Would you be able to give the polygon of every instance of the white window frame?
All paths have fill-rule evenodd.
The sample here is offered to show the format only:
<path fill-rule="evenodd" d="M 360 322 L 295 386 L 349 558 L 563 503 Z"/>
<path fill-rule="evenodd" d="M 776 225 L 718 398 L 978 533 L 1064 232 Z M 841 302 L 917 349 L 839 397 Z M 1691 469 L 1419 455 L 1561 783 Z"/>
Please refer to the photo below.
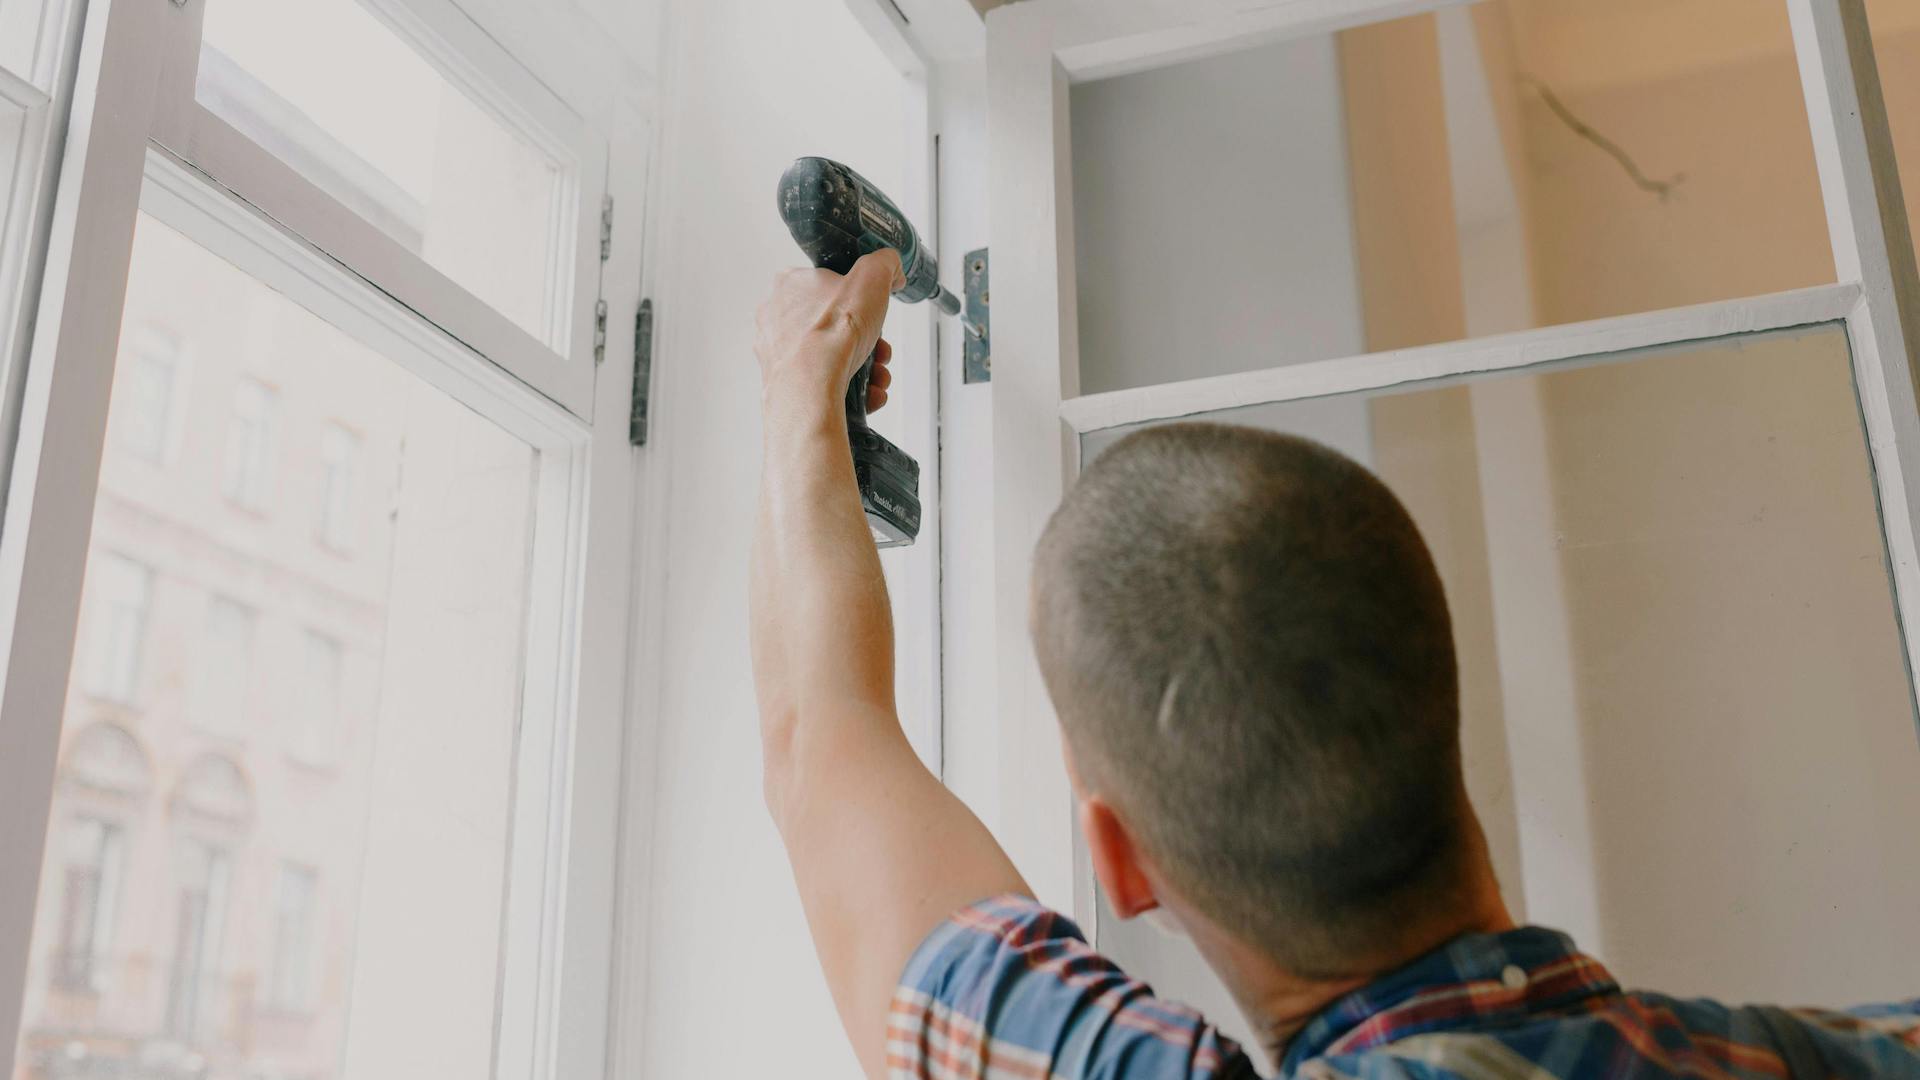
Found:
<path fill-rule="evenodd" d="M 0 844 L 11 864 L 0 880 L 0 1072 L 10 1072 L 18 1037 L 61 730 L 137 213 L 150 214 L 499 425 L 538 452 L 523 673 L 504 902 L 493 1075 L 514 1080 L 605 1075 L 615 909 L 634 497 L 657 498 L 658 478 L 637 476 L 626 433 L 632 368 L 624 363 L 594 364 L 594 305 L 604 295 L 611 306 L 609 355 L 629 355 L 641 280 L 640 231 L 653 131 L 635 102 L 611 89 L 576 108 L 558 97 L 449 0 L 366 0 L 461 88 L 569 166 L 576 181 L 561 213 L 571 241 L 565 354 L 549 348 L 205 111 L 194 98 L 203 0 L 86 0 L 62 170 L 51 208 L 35 331 L 21 376 L 23 401 L 0 538 L 0 714 L 9 749 L 0 759 Z M 610 176 L 633 214 L 613 232 L 609 260 L 601 262 L 600 204 Z"/>
<path fill-rule="evenodd" d="M 1079 464 L 1079 439 L 1086 432 L 1243 406 L 1282 402 L 1497 371 L 1776 328 L 1835 322 L 1847 328 L 1910 674 L 1920 670 L 1920 550 L 1915 549 L 1920 497 L 1920 415 L 1913 382 L 1920 332 L 1920 287 L 1862 0 L 1781 0 L 1789 9 L 1836 267 L 1835 285 L 1458 342 L 1082 396 L 1079 383 L 1069 110 L 1071 83 L 1155 68 L 1255 44 L 1326 33 L 1456 6 L 1464 0 L 1302 0 L 1264 5 L 1200 5 L 1176 14 L 1165 5 L 1106 6 L 1031 0 L 996 8 L 986 15 L 989 243 L 994 255 L 993 456 L 998 797 L 1002 840 L 1043 901 L 1074 911 L 1088 927 L 1096 924 L 1093 881 L 1072 823 L 1071 798 L 1049 702 L 1026 640 L 1031 551 Z"/>
<path fill-rule="evenodd" d="M 29 341 L 25 332 L 33 306 L 33 293 L 48 253 L 36 230 L 52 208 L 64 118 L 71 107 L 74 83 L 69 54 L 78 36 L 80 0 L 46 0 L 38 12 L 38 32 L 27 71 L 0 69 L 0 109 L 20 110 L 24 119 L 13 176 L 0 179 L 0 401 L 12 401 L 23 376 Z M 10 420 L 0 422 L 0 472 L 10 466 L 14 433 Z M 0 19 L 0 32 L 16 32 L 19 27 Z"/>

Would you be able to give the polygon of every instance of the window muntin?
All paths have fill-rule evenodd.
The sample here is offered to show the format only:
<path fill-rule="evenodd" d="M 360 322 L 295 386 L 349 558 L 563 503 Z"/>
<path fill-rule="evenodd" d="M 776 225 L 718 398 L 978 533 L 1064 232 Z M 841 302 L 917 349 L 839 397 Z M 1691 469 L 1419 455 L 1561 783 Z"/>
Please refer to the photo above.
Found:
<path fill-rule="evenodd" d="M 290 514 L 234 514 L 224 488 L 232 432 L 219 423 L 183 425 L 178 450 L 160 468 L 131 453 L 116 431 L 125 410 L 111 409 L 95 515 L 83 647 L 75 664 L 62 743 L 91 762 L 102 739 L 125 764 L 106 771 L 156 776 L 158 783 L 61 783 L 52 817 L 63 822 L 109 796 L 125 836 L 124 896 L 152 897 L 158 917 L 121 922 L 113 953 L 149 957 L 146 978 L 112 978 L 127 962 L 110 958 L 92 996 L 54 989 L 28 1000 L 17 1057 L 30 1069 L 78 1052 L 99 1070 L 201 1064 L 216 1076 L 258 1072 L 339 1077 L 384 1068 L 402 1053 L 413 1075 L 486 1076 L 492 1065 L 507 946 L 503 937 L 523 702 L 540 455 L 519 438 L 166 225 L 141 217 L 123 321 L 137 328 L 164 314 L 195 366 L 179 406 L 195 416 L 228 416 L 243 378 L 274 388 L 274 440 L 286 457 L 274 480 Z M 108 711 L 118 724 L 93 722 L 103 708 L 86 690 L 93 626 L 139 626 L 150 645 L 134 664 L 147 691 Z M 344 495 L 361 530 L 347 553 L 326 553 L 315 543 L 313 509 L 322 505 L 321 448 L 330 425 L 355 433 L 355 482 Z M 233 669 L 218 641 L 238 641 L 239 609 L 250 611 L 249 694 L 238 740 L 200 723 L 200 671 Z M 30 978 L 50 988 L 61 928 L 53 918 L 36 927 Z M 52 843 L 39 908 L 58 908 L 62 845 Z M 132 367 L 116 369 L 114 395 L 127 392 Z M 95 1010 L 77 1040 L 72 1019 L 82 1007 Z M 143 563 L 112 562 L 116 550 L 139 550 Z"/>
<path fill-rule="evenodd" d="M 92 622 L 86 653 L 84 687 L 92 697 L 132 705 L 139 690 L 153 582 L 151 569 L 120 554 L 104 553 L 95 562 L 88 584 Z"/>
<path fill-rule="evenodd" d="M 569 298 L 558 294 L 571 248 L 565 214 L 566 177 L 554 161 L 450 80 L 368 6 L 355 0 L 209 0 L 197 95 L 207 108 L 440 271 L 548 345 L 564 346 Z M 338 59 L 353 56 L 353 79 L 342 79 Z"/>

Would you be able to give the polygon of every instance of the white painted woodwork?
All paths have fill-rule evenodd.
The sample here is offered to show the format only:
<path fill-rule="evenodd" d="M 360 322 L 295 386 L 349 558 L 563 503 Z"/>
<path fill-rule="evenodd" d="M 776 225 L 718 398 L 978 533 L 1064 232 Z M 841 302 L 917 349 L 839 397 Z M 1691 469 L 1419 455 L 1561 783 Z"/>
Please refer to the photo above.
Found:
<path fill-rule="evenodd" d="M 661 504 L 650 487 L 639 504 L 641 544 L 659 552 L 639 572 L 658 575 L 658 590 L 638 603 L 629 800 L 654 796 L 648 818 L 628 817 L 623 844 L 647 907 L 623 912 L 622 947 L 644 948 L 644 961 L 623 955 L 612 1075 L 673 1078 L 713 1071 L 715 1045 L 725 1046 L 727 1074 L 763 1074 L 854 1075 L 856 1066 L 821 977 L 785 854 L 762 797 L 756 706 L 748 664 L 747 563 L 760 463 L 759 374 L 752 354 L 754 309 L 777 271 L 802 260 L 774 211 L 774 183 L 793 157 L 813 153 L 845 160 L 898 200 L 924 229 L 912 172 L 921 149 L 902 144 L 918 107 L 896 64 L 873 46 L 842 0 L 686 0 L 671 11 L 664 78 L 660 180 L 650 239 L 650 287 L 657 301 L 655 392 L 658 427 L 639 457 L 648 482 L 665 481 Z M 931 389 L 926 305 L 895 305 L 886 334 L 897 346 L 890 405 L 874 417 L 875 427 L 920 458 L 923 500 L 934 480 L 932 416 L 914 413 Z M 911 732 L 930 690 L 912 685 L 913 655 L 930 656 L 922 627 L 897 619 L 898 703 Z M 899 613 L 910 607 L 930 631 L 934 609 L 910 596 L 900 560 L 931 559 L 930 534 L 883 559 Z M 781 1007 L 755 1020 L 757 1038 L 737 1039 L 742 970 L 753 970 L 755 993 Z M 949 284 L 957 281 L 956 244 L 939 242 Z"/>
<path fill-rule="evenodd" d="M 574 198 L 562 208 L 574 255 L 568 358 L 561 357 L 450 283 L 192 102 L 202 0 L 176 5 L 95 0 L 88 10 L 65 166 L 51 212 L 51 235 L 0 544 L 0 723 L 10 735 L 0 762 L 0 844 L 17 871 L 0 881 L 0 1072 L 12 1068 L 45 833 L 137 209 L 147 210 L 540 450 L 509 878 L 495 1076 L 535 1078 L 605 1074 L 628 694 L 630 613 L 650 597 L 634 590 L 633 498 L 666 486 L 636 487 L 626 436 L 630 365 L 652 132 L 627 91 L 598 94 L 586 123 L 448 2 L 421 0 L 383 12 L 470 90 L 522 127 L 538 126 L 535 143 L 579 170 Z M 609 141 L 623 170 L 612 186 L 633 212 L 615 227 L 612 259 L 602 271 L 597 232 Z M 606 368 L 592 368 L 590 310 L 602 286 L 612 307 Z"/>
<path fill-rule="evenodd" d="M 956 319 L 938 321 L 940 366 L 941 584 L 940 604 L 943 702 L 942 757 L 944 782 L 997 834 L 999 824 L 993 566 L 992 383 L 965 384 L 963 377 L 964 330 Z M 984 113 L 985 79 L 979 65 L 941 67 L 935 111 L 939 134 L 939 228 L 941 250 L 955 270 L 966 253 L 985 245 L 987 237 L 987 136 Z"/>
<path fill-rule="evenodd" d="M 1051 14 L 1038 4 L 1012 4 L 988 13 L 987 110 L 991 168 L 988 179 L 989 245 L 993 255 L 993 373 L 994 577 L 998 733 L 999 839 L 1040 900 L 1061 910 L 1075 910 L 1071 800 L 1056 722 L 1027 636 L 1027 614 L 1032 552 L 1075 463 L 1057 414 L 1062 400 L 1075 395 L 1078 366 L 1068 82 L 1054 56 Z"/>
<path fill-rule="evenodd" d="M 1326 33 L 1453 6 L 1467 0 L 1172 0 L 1026 0 L 1049 10 L 1055 22 L 1053 40 L 1059 61 L 1075 81 L 1119 75 L 1266 43 Z"/>
<path fill-rule="evenodd" d="M 1524 421 L 1527 403 L 1506 400 L 1470 377 L 1566 361 L 1628 359 L 1636 350 L 1760 331 L 1847 322 L 1905 624 L 1915 624 L 1914 487 L 1920 443 L 1911 369 L 1918 287 L 1859 0 L 1795 0 L 1791 3 L 1840 276 L 1833 285 L 1538 330 L 1495 332 L 1528 321 L 1514 300 L 1526 269 L 1506 254 L 1523 240 L 1517 220 L 1471 201 L 1461 207 L 1463 257 L 1481 270 L 1463 279 L 1477 317 L 1472 340 L 1281 367 L 1114 392 L 1074 396 L 1077 331 L 1070 308 L 1049 326 L 1042 316 L 1072 277 L 1068 189 L 1060 186 L 1059 144 L 1069 138 L 1056 83 L 1106 77 L 1275 40 L 1451 7 L 1446 1 L 1216 5 L 1032 0 L 988 15 L 987 73 L 991 147 L 988 210 L 1001 300 L 995 315 L 996 372 L 993 392 L 995 668 L 999 714 L 992 733 L 998 830 L 1025 861 L 1056 859 L 1063 848 L 1020 815 L 1041 812 L 1058 792 L 1011 780 L 1014 775 L 1043 779 L 1018 753 L 1054 736 L 1034 721 L 1046 714 L 1024 634 L 1027 572 L 1033 538 L 1058 497 L 1057 463 L 1072 468 L 1072 454 L 1050 451 L 1052 431 L 1032 410 L 1060 390 L 1059 417 L 1082 434 L 1239 407 L 1384 388 L 1431 380 L 1474 381 L 1475 409 Z M 1566 676 L 1508 689 L 1512 707 L 1567 713 L 1572 697 L 1565 628 L 1509 618 L 1500 619 L 1502 652 L 1534 654 L 1540 669 Z M 1526 887 L 1597 941 L 1590 862 L 1571 871 L 1545 852 L 1530 855 Z M 1574 718 L 1544 725 L 1512 746 L 1514 770 L 1549 784 L 1538 762 L 1561 755 Z M 1553 828 L 1535 834 L 1570 837 L 1578 850 L 1586 801 L 1577 784 L 1560 786 Z M 1482 447 L 1483 485 L 1527 485 L 1505 472 L 1525 449 Z M 1502 593 L 1531 589 L 1526 566 L 1511 566 Z M 1033 265 L 1032 253 L 1053 246 L 1054 265 Z M 1484 194 L 1489 184 L 1460 185 Z"/>
<path fill-rule="evenodd" d="M 1478 373 L 1504 371 L 1547 362 L 1608 355 L 1668 343 L 1845 320 L 1860 300 L 1860 288 L 1852 284 L 1839 284 L 1744 299 L 1519 332 L 1080 397 L 1062 402 L 1059 415 L 1075 430 L 1081 432 L 1255 404 L 1330 395 Z"/>
<path fill-rule="evenodd" d="M 1839 280 L 1857 282 L 1861 299 L 1848 318 L 1856 382 L 1873 462 L 1901 621 L 1905 629 L 1909 672 L 1920 671 L 1920 556 L 1915 514 L 1920 511 L 1920 404 L 1916 403 L 1915 366 L 1920 360 L 1920 280 L 1864 6 L 1861 0 L 1789 0 L 1788 5 Z"/>
<path fill-rule="evenodd" d="M 89 5 L 64 170 L 60 178 L 34 341 L 25 378 L 23 409 L 0 542 L 0 725 L 7 733 L 7 752 L 0 755 L 0 847 L 10 867 L 0 878 L 0 1067 L 11 1071 L 18 1034 L 47 827 L 112 377 L 118 335 L 146 151 L 145 135 L 162 57 L 150 46 L 175 8 L 126 0 L 101 0 Z"/>
<path fill-rule="evenodd" d="M 591 328 L 563 355 L 432 267 L 373 223 L 350 210 L 278 158 L 265 151 L 217 116 L 195 105 L 186 142 L 164 144 L 216 182 L 339 261 L 383 291 L 582 418 L 590 414 L 594 372 Z M 568 277 L 583 290 L 589 312 L 595 295 L 596 276 Z M 591 252 L 598 261 L 597 210 Z M 581 236 L 569 250 L 580 251 Z"/>

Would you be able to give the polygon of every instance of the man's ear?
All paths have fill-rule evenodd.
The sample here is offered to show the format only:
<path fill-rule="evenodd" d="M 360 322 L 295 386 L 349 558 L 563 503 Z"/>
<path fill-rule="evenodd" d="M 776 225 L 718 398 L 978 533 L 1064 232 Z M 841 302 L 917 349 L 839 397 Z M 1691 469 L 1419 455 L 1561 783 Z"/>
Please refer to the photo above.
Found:
<path fill-rule="evenodd" d="M 1094 873 L 1114 913 L 1123 919 L 1129 919 L 1159 906 L 1159 901 L 1145 872 L 1138 846 L 1113 807 L 1095 795 L 1083 799 L 1078 806 L 1079 821 L 1088 846 Z"/>

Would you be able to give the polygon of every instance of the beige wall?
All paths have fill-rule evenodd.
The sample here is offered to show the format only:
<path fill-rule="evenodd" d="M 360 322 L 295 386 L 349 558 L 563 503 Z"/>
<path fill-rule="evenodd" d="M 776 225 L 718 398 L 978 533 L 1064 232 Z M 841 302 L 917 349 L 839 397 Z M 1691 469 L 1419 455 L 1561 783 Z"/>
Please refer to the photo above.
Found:
<path fill-rule="evenodd" d="M 1593 892 L 1592 943 L 1625 979 L 1675 990 L 1835 1003 L 1908 992 L 1916 945 L 1902 932 L 1920 911 L 1920 864 L 1880 853 L 1902 845 L 1888 830 L 1920 813 L 1920 756 L 1877 537 L 1864 454 L 1840 338 L 1754 344 L 1679 361 L 1596 368 L 1539 379 L 1526 416 L 1455 405 L 1456 389 L 1375 401 L 1372 414 L 1377 465 L 1408 501 L 1442 564 L 1461 633 L 1468 760 L 1476 741 L 1472 630 L 1487 594 L 1523 567 L 1514 547 L 1551 542 L 1560 602 L 1535 591 L 1566 629 L 1575 742 L 1548 765 L 1564 789 L 1585 793 L 1578 837 L 1524 788 L 1539 775 L 1516 776 L 1518 828 L 1571 841 Z M 1546 325 L 1797 287 L 1833 279 L 1819 194 L 1784 16 L 1771 5 L 1731 7 L 1706 0 L 1651 7 L 1515 1 L 1475 9 L 1495 118 L 1505 145 L 1534 325 Z M 1405 268 L 1360 254 L 1370 330 L 1387 320 L 1386 345 L 1462 337 L 1444 306 L 1476 291 L 1482 258 L 1461 236 L 1461 261 L 1416 279 L 1431 294 L 1408 299 Z M 1512 450 L 1515 421 L 1537 422 L 1546 483 L 1526 496 L 1549 515 L 1548 528 L 1489 536 L 1518 526 L 1477 503 L 1500 471 L 1486 447 Z M 1404 237 L 1408 263 L 1432 261 L 1431 238 L 1448 236 L 1433 192 L 1393 185 L 1382 208 L 1356 180 L 1356 213 L 1376 212 Z M 1883 38 L 1881 60 L 1899 142 L 1920 146 L 1920 34 Z M 1558 119 L 1516 72 L 1544 79 L 1579 117 L 1627 149 L 1650 176 L 1686 176 L 1667 200 L 1636 188 L 1616 164 Z M 1354 107 L 1428 81 L 1425 62 L 1403 61 L 1348 89 L 1350 123 L 1372 115 Z M 1460 559 L 1460 521 L 1475 518 L 1496 552 L 1487 590 Z M 1483 754 L 1475 791 L 1500 863 L 1504 815 Z M 1525 892 L 1532 917 L 1579 926 L 1586 915 L 1524 888 L 1501 866 L 1508 893 Z M 1550 719 L 1531 711 L 1505 717 L 1514 753 Z M 1707 7 L 1721 34 L 1699 48 L 1672 46 Z M 1461 437 L 1481 443 L 1481 465 L 1446 451 Z M 1496 617 L 1535 619 L 1548 613 L 1507 606 Z M 1430 159 L 1398 171 L 1442 175 Z M 1369 144 L 1355 133 L 1356 179 Z"/>

